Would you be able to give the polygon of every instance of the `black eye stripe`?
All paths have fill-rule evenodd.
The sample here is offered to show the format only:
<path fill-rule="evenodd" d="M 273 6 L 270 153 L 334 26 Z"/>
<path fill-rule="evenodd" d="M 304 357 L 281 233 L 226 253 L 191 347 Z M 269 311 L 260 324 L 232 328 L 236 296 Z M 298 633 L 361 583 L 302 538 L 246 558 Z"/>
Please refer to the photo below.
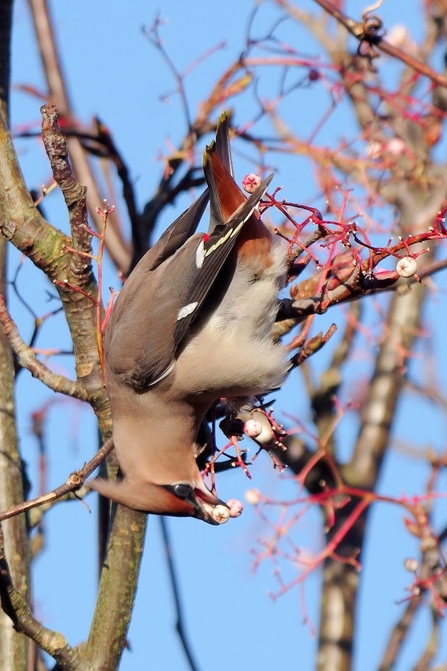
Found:
<path fill-rule="evenodd" d="M 182 500 L 190 500 L 193 495 L 193 490 L 191 486 L 183 483 L 172 485 L 165 485 L 164 487 L 178 498 Z"/>

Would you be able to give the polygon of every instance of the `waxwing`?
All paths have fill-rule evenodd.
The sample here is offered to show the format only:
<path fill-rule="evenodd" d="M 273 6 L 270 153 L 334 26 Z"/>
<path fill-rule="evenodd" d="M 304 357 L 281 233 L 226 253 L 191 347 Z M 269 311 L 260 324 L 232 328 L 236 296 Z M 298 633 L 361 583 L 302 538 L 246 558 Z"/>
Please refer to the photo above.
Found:
<path fill-rule="evenodd" d="M 104 344 L 106 385 L 110 398 L 113 422 L 113 438 L 123 478 L 113 482 L 101 479 L 90 481 L 89 486 L 112 500 L 136 510 L 158 514 L 196 517 L 212 524 L 224 523 L 230 515 L 230 509 L 205 486 L 195 461 L 200 448 L 196 441 L 200 426 L 212 404 L 223 397 L 236 409 L 249 407 L 253 396 L 265 393 L 283 382 L 289 367 L 285 349 L 272 341 L 272 329 L 278 309 L 278 295 L 286 274 L 287 247 L 281 239 L 272 235 L 262 222 L 257 208 L 273 176 L 267 177 L 247 199 L 233 179 L 229 140 L 229 117 L 224 113 L 219 122 L 216 139 L 204 152 L 204 170 L 208 190 L 170 226 L 153 248 L 143 257 L 124 284 L 105 330 Z M 194 233 L 210 198 L 210 227 L 208 233 Z"/>

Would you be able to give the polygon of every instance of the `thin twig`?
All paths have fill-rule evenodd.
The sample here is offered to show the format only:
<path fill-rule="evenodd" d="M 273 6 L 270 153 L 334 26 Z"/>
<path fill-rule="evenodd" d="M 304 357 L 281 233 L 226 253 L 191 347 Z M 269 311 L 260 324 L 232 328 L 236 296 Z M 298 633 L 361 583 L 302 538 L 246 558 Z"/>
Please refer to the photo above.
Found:
<path fill-rule="evenodd" d="M 51 371 L 41 362 L 37 358 L 31 347 L 26 344 L 21 337 L 16 325 L 12 319 L 7 309 L 4 298 L 1 294 L 0 296 L 0 323 L 17 357 L 20 366 L 30 371 L 33 376 L 41 381 L 52 390 L 84 401 L 88 398 L 87 392 L 79 382 L 70 380 L 63 376 L 56 374 Z"/>
<path fill-rule="evenodd" d="M 112 450 L 114 445 L 112 439 L 109 439 L 99 450 L 94 457 L 79 470 L 71 473 L 64 484 L 44 495 L 17 505 L 3 512 L 0 512 L 0 521 L 13 517 L 43 504 L 52 503 L 69 493 L 77 490 L 84 484 L 85 480 L 98 466 L 108 455 Z"/>
<path fill-rule="evenodd" d="M 422 654 L 414 666 L 412 671 L 425 671 L 431 667 L 433 660 L 439 649 L 440 643 L 440 615 L 436 608 L 432 608 L 432 627 L 429 634 L 425 649 L 424 649 Z"/>
<path fill-rule="evenodd" d="M 401 617 L 392 629 L 381 664 L 378 671 L 391 671 L 395 665 L 403 643 L 406 639 L 409 629 L 413 622 L 416 614 L 422 602 L 420 598 L 413 597 L 408 603 Z"/>
<path fill-rule="evenodd" d="M 191 117 L 188 100 L 185 89 L 184 78 L 185 78 L 184 73 L 179 72 L 173 61 L 164 47 L 162 40 L 159 34 L 159 28 L 162 22 L 159 15 L 155 19 L 152 26 L 149 30 L 143 29 L 143 33 L 149 41 L 159 52 L 161 56 L 175 80 L 177 85 L 177 92 L 180 98 L 187 125 L 188 133 L 191 129 Z"/>
<path fill-rule="evenodd" d="M 40 54 L 48 88 L 50 101 L 57 107 L 59 113 L 72 125 L 76 125 L 75 116 L 68 93 L 59 55 L 49 4 L 46 0 L 28 0 L 32 15 Z M 100 195 L 100 191 L 87 157 L 79 139 L 73 137 L 68 140 L 70 157 L 78 180 L 88 188 L 87 199 L 90 215 L 96 226 L 101 229 L 102 221 L 95 211 L 103 199 Z M 111 220 L 107 236 L 106 245 L 109 252 L 116 265 L 122 272 L 126 272 L 129 266 L 130 258 L 129 246 L 125 243 L 122 233 L 120 223 L 115 215 Z"/>
<path fill-rule="evenodd" d="M 61 633 L 46 628 L 36 619 L 29 605 L 20 593 L 15 589 L 4 549 L 3 531 L 0 523 L 0 597 L 2 608 L 11 619 L 17 631 L 26 635 L 35 642 L 62 665 L 65 671 L 76 671 L 81 668 L 79 652 L 76 648 L 72 648 Z"/>
<path fill-rule="evenodd" d="M 167 521 L 162 515 L 160 518 L 160 525 L 162 534 L 165 553 L 168 567 L 170 580 L 175 604 L 175 608 L 177 616 L 176 629 L 178 634 L 191 671 L 198 671 L 198 667 L 194 659 L 187 637 L 184 624 L 185 622 L 180 594 L 179 583 L 172 555 L 172 546 L 169 535 Z"/>
<path fill-rule="evenodd" d="M 93 145 L 82 144 L 89 151 L 95 153 L 95 146 L 99 145 L 102 149 L 102 153 L 101 157 L 107 158 L 115 165 L 117 173 L 122 183 L 122 192 L 133 233 L 138 228 L 140 217 L 136 201 L 134 189 L 129 170 L 123 157 L 116 146 L 114 139 L 110 131 L 107 127 L 97 116 L 94 120 L 94 125 L 96 133 L 92 138 L 95 144 Z"/>
<path fill-rule="evenodd" d="M 387 42 L 380 36 L 376 35 L 372 41 L 371 39 L 371 44 L 390 56 L 403 62 L 413 70 L 426 77 L 440 86 L 447 87 L 447 77 L 435 71 L 428 65 L 416 59 L 410 54 Z M 363 21 L 356 21 L 343 14 L 338 7 L 329 0 L 315 0 L 327 13 L 335 18 L 340 23 L 357 39 L 361 42 L 364 41 L 369 42 L 368 36 L 365 33 Z"/>

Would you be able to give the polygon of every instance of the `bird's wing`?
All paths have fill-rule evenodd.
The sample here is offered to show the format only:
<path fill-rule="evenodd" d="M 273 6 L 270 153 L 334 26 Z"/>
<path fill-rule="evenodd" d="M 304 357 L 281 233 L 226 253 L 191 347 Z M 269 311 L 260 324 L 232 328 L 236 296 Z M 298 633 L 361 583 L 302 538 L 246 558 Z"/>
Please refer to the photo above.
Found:
<path fill-rule="evenodd" d="M 133 270 L 126 282 L 115 305 L 105 332 L 104 345 L 107 367 L 124 382 L 136 387 L 141 376 L 139 362 L 144 359 L 146 374 L 155 380 L 164 372 L 172 359 L 172 342 L 179 305 L 174 305 L 170 300 L 163 300 L 163 286 L 159 286 L 163 274 L 154 272 L 167 261 L 191 236 L 195 232 L 209 198 L 207 190 L 172 223 L 156 243 L 144 256 Z M 165 327 L 166 331 L 154 330 L 152 338 L 154 345 L 154 361 L 151 366 L 144 356 L 148 334 L 153 329 L 148 319 L 152 322 L 162 323 Z"/>
<path fill-rule="evenodd" d="M 265 193 L 273 175 L 263 181 L 256 191 L 237 208 L 228 220 L 215 226 L 211 234 L 203 236 L 197 245 L 194 235 L 171 259 L 168 274 L 172 282 L 173 292 L 177 286 L 181 307 L 177 320 L 174 346 L 176 351 L 193 320 L 200 314 L 200 309 L 234 246 L 238 236 L 247 220 L 251 217 L 259 202 Z M 210 197 L 214 196 L 210 189 Z"/>
<path fill-rule="evenodd" d="M 271 180 L 270 175 L 247 199 L 233 180 L 229 136 L 229 116 L 225 114 L 220 117 L 215 141 L 206 150 L 204 156 L 204 170 L 208 188 L 196 202 L 171 225 L 152 249 L 144 256 L 129 277 L 114 308 L 105 336 L 105 351 L 108 368 L 124 383 L 138 390 L 143 390 L 154 385 L 169 374 L 173 367 L 178 349 L 192 323 L 199 315 L 206 318 L 201 309 L 230 253 L 243 226 L 252 216 Z M 210 198 L 211 220 L 210 234 L 191 235 L 195 230 Z"/>
<path fill-rule="evenodd" d="M 233 247 L 244 224 L 250 217 L 266 190 L 271 180 L 271 175 L 258 188 L 233 214 L 226 223 L 217 225 L 210 235 L 197 234 L 188 239 L 176 253 L 152 271 L 152 263 L 144 263 L 144 258 L 128 279 L 118 300 L 106 332 L 105 350 L 108 367 L 121 381 L 138 390 L 143 390 L 155 384 L 168 375 L 174 366 L 176 353 L 192 322 L 200 313 L 200 309 Z"/>
<path fill-rule="evenodd" d="M 153 270 L 177 251 L 195 232 L 210 197 L 207 189 L 194 203 L 171 224 L 147 253 L 144 258 L 145 260 L 144 265 L 146 269 Z"/>

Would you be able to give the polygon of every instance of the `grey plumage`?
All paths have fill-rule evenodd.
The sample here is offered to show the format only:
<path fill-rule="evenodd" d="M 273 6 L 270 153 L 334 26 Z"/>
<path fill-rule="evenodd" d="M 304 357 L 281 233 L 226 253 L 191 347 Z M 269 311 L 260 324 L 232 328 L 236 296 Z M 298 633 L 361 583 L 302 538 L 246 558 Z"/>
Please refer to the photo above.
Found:
<path fill-rule="evenodd" d="M 228 134 L 228 119 L 225 115 L 220 122 L 215 142 L 205 152 L 204 167 L 208 190 L 170 226 L 154 247 L 146 254 L 131 274 L 118 298 L 105 332 L 105 375 L 112 408 L 114 441 L 123 477 L 121 481 L 92 480 L 90 486 L 111 499 L 135 509 L 159 514 L 192 515 L 214 524 L 228 520 L 229 510 L 203 483 L 195 461 L 197 452 L 196 437 L 201 423 L 212 403 L 222 397 L 232 399 L 234 404 L 244 404 L 252 395 L 263 393 L 282 383 L 288 368 L 284 348 L 271 340 L 271 331 L 276 314 L 278 293 L 285 276 L 287 250 L 279 239 L 272 236 L 254 211 L 273 177 L 266 179 L 247 199 L 233 180 Z M 208 200 L 208 191 L 211 202 L 209 234 L 194 233 Z"/>

